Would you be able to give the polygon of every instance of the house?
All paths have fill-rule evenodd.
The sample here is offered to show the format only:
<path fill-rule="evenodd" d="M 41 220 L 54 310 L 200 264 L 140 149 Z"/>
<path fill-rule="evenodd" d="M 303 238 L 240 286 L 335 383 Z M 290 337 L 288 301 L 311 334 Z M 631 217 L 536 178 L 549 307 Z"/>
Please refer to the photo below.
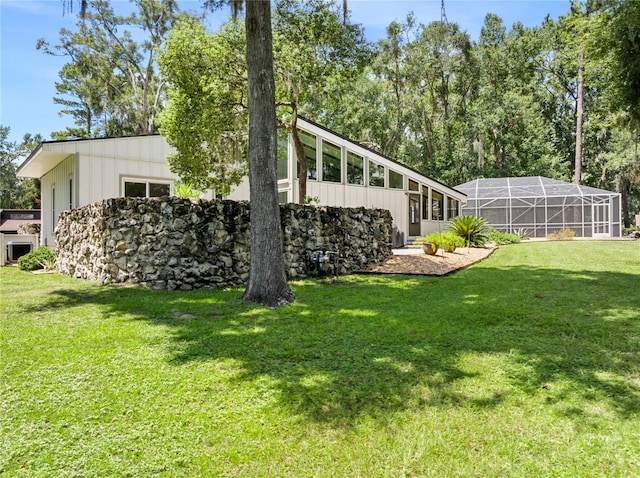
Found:
<path fill-rule="evenodd" d="M 590 237 L 597 238 L 620 237 L 622 233 L 620 194 L 592 187 L 565 182 L 539 176 L 521 177 L 479 179 L 456 186 L 456 189 L 467 194 L 468 200 L 462 210 L 462 214 L 481 216 L 487 220 L 487 224 L 503 232 L 514 232 L 522 229 L 530 237 L 545 238 L 549 234 L 564 229 L 572 229 L 577 237 Z"/>
<path fill-rule="evenodd" d="M 315 198 L 318 205 L 350 207 L 382 208 L 390 211 L 397 229 L 407 237 L 423 235 L 438 230 L 447 219 L 459 214 L 460 207 L 466 200 L 465 194 L 420 173 L 359 143 L 329 130 L 311 121 L 300 118 L 298 124 L 308 163 L 307 196 Z M 63 210 L 83 206 L 106 198 L 130 196 L 156 197 L 171 194 L 178 177 L 171 172 L 165 158 L 173 150 L 161 135 L 131 137 L 87 139 L 42 142 L 18 169 L 18 177 L 40 178 L 42 187 L 42 243 L 55 248 L 54 233 L 58 214 Z M 298 188 L 297 169 L 292 139 L 285 136 L 279 140 L 279 147 L 288 154 L 279 155 L 278 168 L 278 187 L 281 202 L 298 202 Z M 226 198 L 236 200 L 249 200 L 249 183 L 246 177 Z M 208 191 L 207 198 L 213 198 L 213 192 Z"/>
<path fill-rule="evenodd" d="M 14 261 L 37 247 L 39 243 L 39 237 L 35 232 L 40 224 L 40 214 L 42 212 L 38 209 L 2 209 L 0 212 L 0 266 L 5 264 L 8 261 Z"/>

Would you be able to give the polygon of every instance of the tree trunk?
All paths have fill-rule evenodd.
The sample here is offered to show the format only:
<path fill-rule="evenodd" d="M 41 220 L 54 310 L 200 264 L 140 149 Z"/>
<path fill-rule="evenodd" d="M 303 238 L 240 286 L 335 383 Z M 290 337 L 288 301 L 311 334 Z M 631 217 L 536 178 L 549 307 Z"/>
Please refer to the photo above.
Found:
<path fill-rule="evenodd" d="M 246 2 L 246 54 L 248 82 L 249 138 L 248 156 L 250 189 L 251 250 L 249 282 L 243 296 L 243 300 L 269 306 L 279 306 L 293 301 L 295 297 L 291 291 L 287 282 L 283 250 L 283 239 L 277 190 L 277 165 L 276 161 L 277 139 L 277 124 L 275 108 L 275 93 L 273 65 L 270 0 L 253 0 Z"/>
<path fill-rule="evenodd" d="M 582 168 L 583 131 L 583 119 L 584 109 L 583 105 L 584 93 L 584 53 L 580 52 L 578 60 L 577 92 L 576 107 L 576 128 L 575 151 L 575 160 L 574 183 L 581 184 Z"/>

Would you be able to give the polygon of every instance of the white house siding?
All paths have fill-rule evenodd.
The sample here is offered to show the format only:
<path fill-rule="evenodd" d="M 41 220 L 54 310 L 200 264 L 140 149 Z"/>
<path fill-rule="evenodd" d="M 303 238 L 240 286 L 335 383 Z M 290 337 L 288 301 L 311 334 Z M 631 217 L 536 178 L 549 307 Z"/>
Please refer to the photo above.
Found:
<path fill-rule="evenodd" d="M 171 153 L 171 149 L 162 136 L 143 136 L 137 137 L 97 140 L 78 143 L 79 160 L 78 165 L 79 178 L 87 178 L 81 182 L 78 207 L 107 198 L 121 197 L 125 194 L 122 188 L 123 178 L 142 179 L 148 180 L 153 179 L 167 181 L 177 181 L 178 177 L 170 172 L 166 159 L 167 154 Z"/>
<path fill-rule="evenodd" d="M 57 224 L 57 217 L 60 212 L 68 209 L 74 198 L 70 187 L 75 188 L 75 181 L 73 181 L 73 173 L 75 161 L 75 155 L 70 155 L 67 159 L 63 160 L 60 164 L 41 178 L 41 197 L 43 206 L 41 232 L 41 238 L 42 244 L 55 248 L 54 231 Z"/>

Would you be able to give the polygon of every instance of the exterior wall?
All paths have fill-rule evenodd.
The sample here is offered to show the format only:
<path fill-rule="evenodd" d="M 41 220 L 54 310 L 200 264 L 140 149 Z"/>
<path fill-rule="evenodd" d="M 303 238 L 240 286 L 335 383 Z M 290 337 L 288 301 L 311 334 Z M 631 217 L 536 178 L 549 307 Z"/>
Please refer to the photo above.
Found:
<path fill-rule="evenodd" d="M 55 248 L 55 237 L 54 232 L 57 225 L 59 212 L 70 209 L 73 200 L 74 176 L 73 172 L 76 161 L 75 155 L 71 155 L 63 161 L 41 178 L 42 217 L 41 238 L 41 243 L 50 247 Z"/>
<path fill-rule="evenodd" d="M 103 199 L 120 197 L 124 196 L 123 185 L 123 178 L 142 179 L 152 179 L 177 181 L 178 177 L 170 172 L 166 157 L 173 150 L 161 136 L 154 135 L 110 140 L 96 140 L 77 143 L 79 186 L 77 208 Z"/>
<path fill-rule="evenodd" d="M 301 119 L 298 124 L 300 130 L 316 136 L 316 164 L 319 177 L 317 180 L 307 180 L 307 196 L 318 200 L 313 203 L 323 206 L 381 208 L 390 211 L 394 225 L 403 233 L 405 238 L 409 238 L 409 194 L 416 194 L 420 196 L 420 211 L 422 211 L 422 188 L 426 187 L 429 191 L 428 201 L 431 201 L 431 191 L 436 190 L 442 194 L 445 206 L 448 198 L 454 199 L 460 203 L 464 202 L 465 195 L 416 172 L 396 162 L 345 138 L 307 121 Z M 287 178 L 279 180 L 279 192 L 287 197 L 280 202 L 299 203 L 299 181 L 297 177 L 295 153 L 292 140 L 290 136 L 287 145 L 288 169 Z M 342 177 L 341 182 L 322 181 L 322 140 L 341 148 L 341 165 Z M 364 185 L 348 184 L 346 177 L 346 158 L 348 151 L 364 158 L 363 167 Z M 373 186 L 368 185 L 370 160 L 385 167 L 385 187 Z M 420 220 L 420 235 L 425 235 L 431 232 L 442 230 L 446 219 L 446 205 L 443 220 L 437 221 L 430 218 Z M 249 200 L 248 178 L 246 179 L 227 197 L 233 200 Z M 404 187 L 400 189 L 389 188 L 389 170 L 403 175 Z M 408 183 L 410 179 L 418 184 L 420 191 L 409 191 Z"/>
<path fill-rule="evenodd" d="M 140 283 L 146 287 L 176 289 L 208 288 L 243 285 L 249 277 L 250 228 L 248 203 L 231 201 L 193 201 L 172 197 L 159 198 L 122 198 L 105 200 L 62 213 L 57 233 L 59 270 L 74 277 L 106 281 Z M 378 209 L 317 207 L 288 204 L 281 207 L 285 264 L 289 277 L 304 277 L 310 273 L 310 258 L 315 251 L 339 251 L 338 270 L 342 274 L 363 269 L 391 255 L 391 218 L 388 211 Z"/>

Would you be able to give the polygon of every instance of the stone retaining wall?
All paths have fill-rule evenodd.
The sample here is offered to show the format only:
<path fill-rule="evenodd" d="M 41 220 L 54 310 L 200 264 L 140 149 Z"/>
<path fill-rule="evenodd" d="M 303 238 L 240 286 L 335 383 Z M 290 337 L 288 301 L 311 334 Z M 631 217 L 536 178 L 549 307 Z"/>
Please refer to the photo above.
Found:
<path fill-rule="evenodd" d="M 109 199 L 62 213 L 59 218 L 56 234 L 59 270 L 74 277 L 105 281 L 138 283 L 158 289 L 177 289 L 210 288 L 243 285 L 248 279 L 250 262 L 249 203 L 222 200 L 208 201 L 167 197 L 156 199 L 132 198 Z M 339 269 L 340 274 L 361 270 L 388 257 L 391 253 L 392 218 L 388 211 L 379 209 L 319 207 L 289 204 L 281 206 L 285 263 L 289 277 L 304 277 L 310 275 L 309 258 L 315 250 L 336 250 L 340 252 Z"/>

